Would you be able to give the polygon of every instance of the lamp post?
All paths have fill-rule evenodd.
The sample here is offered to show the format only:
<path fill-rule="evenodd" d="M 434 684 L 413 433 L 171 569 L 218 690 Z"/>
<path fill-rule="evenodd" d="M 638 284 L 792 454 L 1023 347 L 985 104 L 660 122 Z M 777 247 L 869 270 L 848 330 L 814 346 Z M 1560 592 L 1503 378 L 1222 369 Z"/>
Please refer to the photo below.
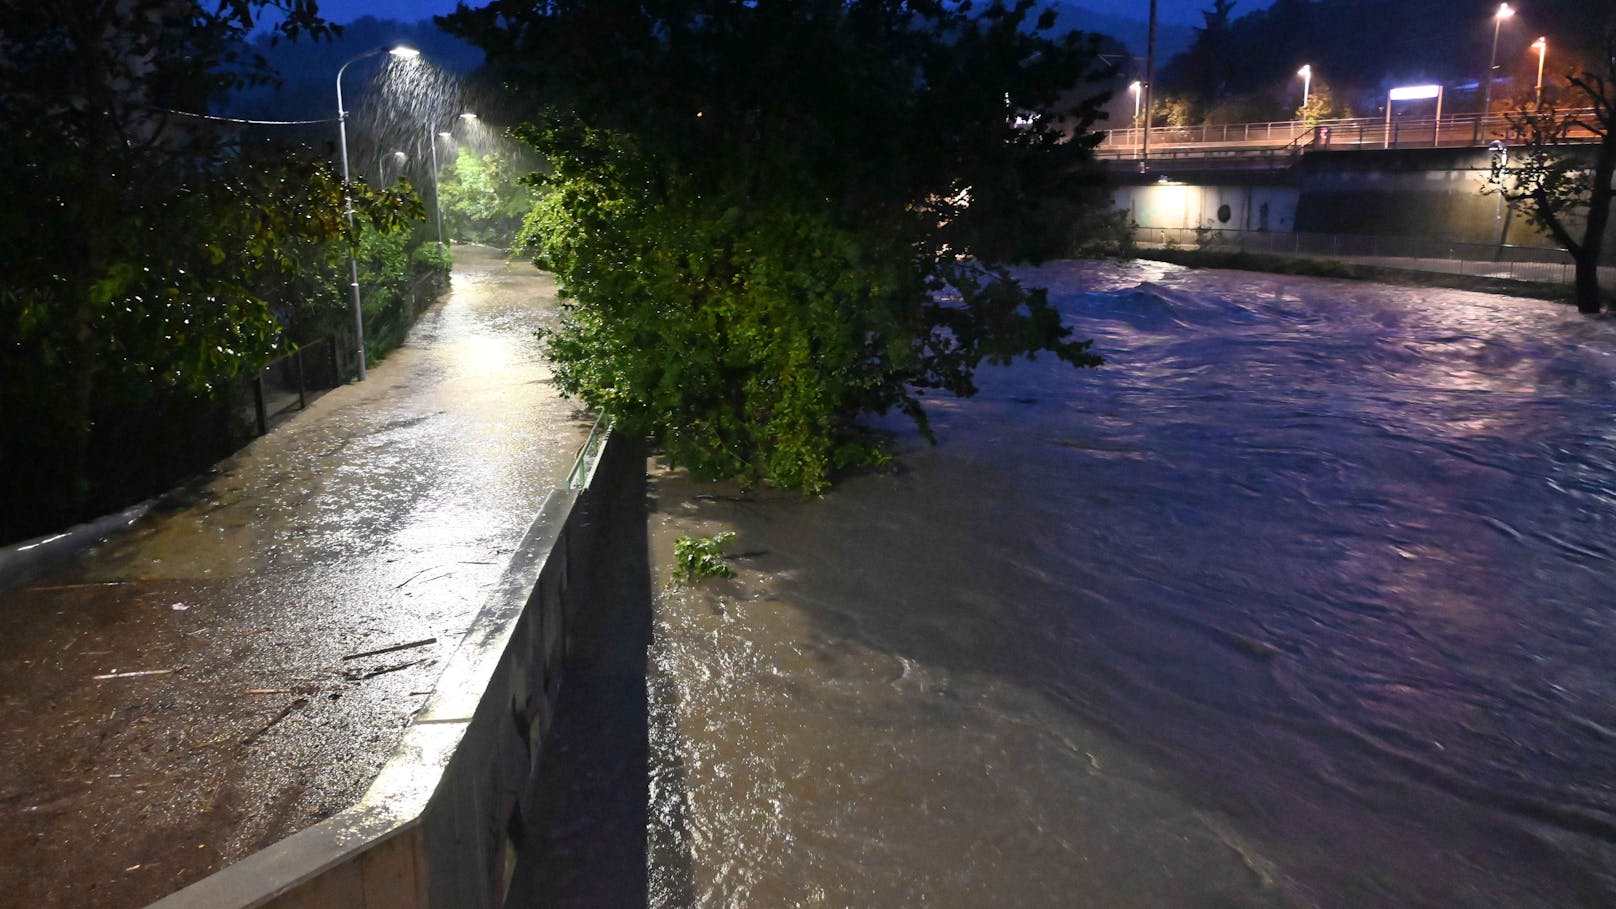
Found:
<path fill-rule="evenodd" d="M 390 48 L 378 47 L 350 59 L 340 66 L 335 79 L 339 128 L 339 140 L 344 188 L 345 213 L 351 232 L 355 225 L 353 202 L 348 186 L 351 181 L 347 149 L 345 124 L 347 113 L 344 108 L 342 94 L 342 77 L 348 65 L 386 52 L 399 59 L 410 59 L 419 56 L 419 50 L 404 46 Z M 354 322 L 358 380 L 364 381 L 367 376 L 364 342 L 363 314 L 359 287 L 356 256 L 351 246 L 349 252 L 351 300 L 351 306 Z"/>
<path fill-rule="evenodd" d="M 1145 118 L 1141 144 L 1139 170 L 1142 174 L 1148 170 L 1148 163 L 1150 128 L 1153 101 L 1152 92 L 1156 48 L 1158 0 L 1150 0 L 1148 10 L 1146 70 L 1143 89 Z"/>
<path fill-rule="evenodd" d="M 1536 95 L 1535 106 L 1542 107 L 1543 77 L 1547 46 L 1546 36 L 1540 36 L 1530 47 L 1538 52 L 1539 58 L 1535 91 Z"/>
<path fill-rule="evenodd" d="M 1136 131 L 1139 127 L 1139 121 L 1141 105 L 1141 101 L 1142 81 L 1136 80 L 1130 84 L 1129 89 L 1133 96 L 1134 108 L 1132 126 Z"/>
<path fill-rule="evenodd" d="M 1496 63 L 1497 49 L 1502 22 L 1514 15 L 1514 11 L 1506 1 L 1500 4 L 1494 16 L 1495 26 L 1489 65 L 1485 78 L 1484 99 L 1482 114 L 1483 118 L 1490 115 L 1492 87 Z"/>
<path fill-rule="evenodd" d="M 1305 64 L 1297 71 L 1297 75 L 1302 77 L 1304 81 L 1304 88 L 1301 108 L 1306 109 L 1310 96 L 1310 87 L 1312 72 L 1310 64 Z"/>
<path fill-rule="evenodd" d="M 440 253 L 444 251 L 441 210 L 441 199 L 439 188 L 438 162 L 436 148 L 438 138 L 451 138 L 451 133 L 446 131 L 434 133 L 429 124 L 428 129 L 428 137 L 431 149 L 431 161 L 435 216 L 437 232 L 437 240 Z"/>
<path fill-rule="evenodd" d="M 378 156 L 378 184 L 379 188 L 385 188 L 388 184 L 385 175 L 385 163 L 390 160 L 398 161 L 401 166 L 408 157 L 403 151 L 394 151 Z"/>

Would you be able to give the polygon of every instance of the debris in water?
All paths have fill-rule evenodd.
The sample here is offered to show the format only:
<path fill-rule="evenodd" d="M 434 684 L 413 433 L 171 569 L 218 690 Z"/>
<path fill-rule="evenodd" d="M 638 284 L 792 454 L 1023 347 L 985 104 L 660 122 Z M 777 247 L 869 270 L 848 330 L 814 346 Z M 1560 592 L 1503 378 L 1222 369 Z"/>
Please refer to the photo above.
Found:
<path fill-rule="evenodd" d="M 290 703 L 268 722 L 242 740 L 240 744 L 240 748 L 246 748 L 295 711 L 307 705 L 309 701 L 305 698 L 298 698 Z"/>
<path fill-rule="evenodd" d="M 395 672 L 430 661 L 424 658 L 399 664 L 377 668 L 363 673 L 351 671 L 343 672 L 344 677 L 351 681 L 363 681 L 384 674 Z"/>
<path fill-rule="evenodd" d="M 177 669 L 157 669 L 155 670 L 146 670 L 130 672 L 121 672 L 115 671 L 111 673 L 92 676 L 96 680 L 103 680 L 169 674 L 178 671 Z"/>
<path fill-rule="evenodd" d="M 352 660 L 430 645 L 437 642 L 437 637 L 424 639 L 390 646 L 377 649 L 349 654 L 342 657 L 344 661 Z"/>

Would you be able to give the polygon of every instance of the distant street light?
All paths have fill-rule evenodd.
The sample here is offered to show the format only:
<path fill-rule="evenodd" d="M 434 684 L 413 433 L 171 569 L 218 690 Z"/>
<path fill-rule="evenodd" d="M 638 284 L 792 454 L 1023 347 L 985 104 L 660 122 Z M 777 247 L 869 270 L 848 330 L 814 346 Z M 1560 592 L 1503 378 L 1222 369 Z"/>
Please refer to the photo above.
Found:
<path fill-rule="evenodd" d="M 444 245 L 442 225 L 441 198 L 439 187 L 439 166 L 436 149 L 438 138 L 452 139 L 452 133 L 446 130 L 434 134 L 429 124 L 428 129 L 428 137 L 431 148 L 431 165 L 437 240 L 440 253 L 445 249 Z"/>
<path fill-rule="evenodd" d="M 1139 126 L 1139 122 L 1141 107 L 1141 103 L 1142 81 L 1136 80 L 1130 84 L 1129 89 L 1133 96 L 1134 108 L 1132 126 L 1136 131 Z"/>
<path fill-rule="evenodd" d="M 1542 106 L 1543 77 L 1547 46 L 1546 36 L 1541 36 L 1530 46 L 1539 54 L 1539 61 L 1537 70 L 1536 91 L 1536 106 Z"/>
<path fill-rule="evenodd" d="M 336 76 L 336 89 L 339 129 L 339 136 L 346 215 L 350 230 L 354 229 L 355 223 L 352 197 L 347 188 L 350 178 L 345 126 L 347 113 L 343 104 L 341 79 L 346 68 L 353 63 L 379 55 L 385 52 L 399 59 L 412 59 L 419 56 L 419 50 L 405 46 L 390 47 L 378 47 L 350 59 L 341 65 Z M 351 306 L 355 329 L 355 340 L 359 381 L 364 381 L 367 375 L 364 345 L 364 328 L 356 259 L 354 251 L 350 246 L 349 254 L 351 299 Z"/>
<path fill-rule="evenodd" d="M 395 151 L 378 156 L 378 187 L 383 188 L 389 185 L 385 175 L 385 165 L 387 161 L 392 160 L 399 162 L 401 166 L 407 160 L 408 156 L 402 151 Z"/>
<path fill-rule="evenodd" d="M 1497 67 L 1496 61 L 1500 30 L 1502 22 L 1514 15 L 1514 11 L 1507 2 L 1500 4 L 1494 16 L 1495 26 L 1490 60 L 1485 80 L 1484 99 L 1482 114 L 1484 118 L 1491 113 L 1491 100 L 1494 72 Z"/>
<path fill-rule="evenodd" d="M 1312 71 L 1310 65 L 1303 65 L 1296 73 L 1304 79 L 1304 89 L 1302 103 L 1302 108 L 1306 109 L 1310 95 L 1310 86 Z"/>

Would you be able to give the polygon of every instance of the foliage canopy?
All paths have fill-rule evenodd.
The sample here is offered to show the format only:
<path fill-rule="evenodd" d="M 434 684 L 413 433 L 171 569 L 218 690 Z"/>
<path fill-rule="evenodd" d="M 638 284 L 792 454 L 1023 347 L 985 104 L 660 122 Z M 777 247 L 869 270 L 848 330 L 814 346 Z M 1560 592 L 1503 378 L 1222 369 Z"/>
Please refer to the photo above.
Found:
<path fill-rule="evenodd" d="M 0 303 L 0 535 L 15 536 L 75 521 L 91 501 L 89 459 L 96 438 L 126 462 L 141 460 L 131 439 L 115 437 L 120 415 L 150 411 L 156 424 L 173 408 L 206 409 L 230 377 L 259 369 L 283 341 L 283 312 L 315 277 L 326 244 L 356 244 L 360 231 L 394 229 L 420 213 L 411 193 L 378 193 L 355 186 L 361 229 L 352 231 L 341 216 L 343 187 L 325 163 L 306 153 L 282 151 L 253 160 L 232 134 L 174 111 L 202 111 L 222 92 L 269 81 L 273 75 L 245 41 L 267 9 L 279 13 L 276 37 L 325 36 L 331 32 L 307 0 L 93 0 L 58 4 L 9 4 L 0 38 L 0 125 L 9 146 L 0 160 L 0 183 L 13 191 L 0 211 L 0 247 L 8 251 Z M 149 461 L 172 461 L 187 433 L 176 425 L 166 435 Z"/>
<path fill-rule="evenodd" d="M 555 270 L 569 299 L 563 325 L 546 339 L 562 389 L 660 441 L 671 461 L 706 477 L 762 478 L 809 492 L 823 489 L 837 468 L 881 462 L 885 452 L 855 421 L 860 414 L 903 410 L 929 435 L 920 397 L 933 391 L 972 395 L 977 365 L 1044 351 L 1080 367 L 1099 364 L 1086 342 L 1072 340 L 1042 291 L 1020 287 L 1000 263 L 1063 253 L 1106 205 L 1088 131 L 1102 98 L 1071 91 L 1101 72 L 1092 38 L 1048 35 L 1049 14 L 1030 22 L 1033 4 L 816 0 L 563 0 L 545 5 L 497 0 L 483 9 L 457 11 L 445 24 L 484 49 L 497 76 L 525 102 L 529 121 L 515 130 L 552 164 L 524 233 L 542 266 Z"/>

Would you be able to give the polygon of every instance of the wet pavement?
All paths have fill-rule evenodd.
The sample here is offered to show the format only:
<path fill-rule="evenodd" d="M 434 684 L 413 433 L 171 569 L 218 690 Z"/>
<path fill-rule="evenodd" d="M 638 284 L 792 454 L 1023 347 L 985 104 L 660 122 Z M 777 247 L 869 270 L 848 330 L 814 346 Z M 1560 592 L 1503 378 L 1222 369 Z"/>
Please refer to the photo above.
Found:
<path fill-rule="evenodd" d="M 0 595 L 0 599 L 0 905 L 138 907 L 349 805 L 361 795 L 419 706 L 548 492 L 561 484 L 589 427 L 587 418 L 555 392 L 534 335 L 555 317 L 555 283 L 525 263 L 508 265 L 493 251 L 460 247 L 448 300 L 424 314 L 405 345 L 371 370 L 368 381 L 336 389 L 184 490 L 171 495 L 141 521 L 73 562 Z"/>

